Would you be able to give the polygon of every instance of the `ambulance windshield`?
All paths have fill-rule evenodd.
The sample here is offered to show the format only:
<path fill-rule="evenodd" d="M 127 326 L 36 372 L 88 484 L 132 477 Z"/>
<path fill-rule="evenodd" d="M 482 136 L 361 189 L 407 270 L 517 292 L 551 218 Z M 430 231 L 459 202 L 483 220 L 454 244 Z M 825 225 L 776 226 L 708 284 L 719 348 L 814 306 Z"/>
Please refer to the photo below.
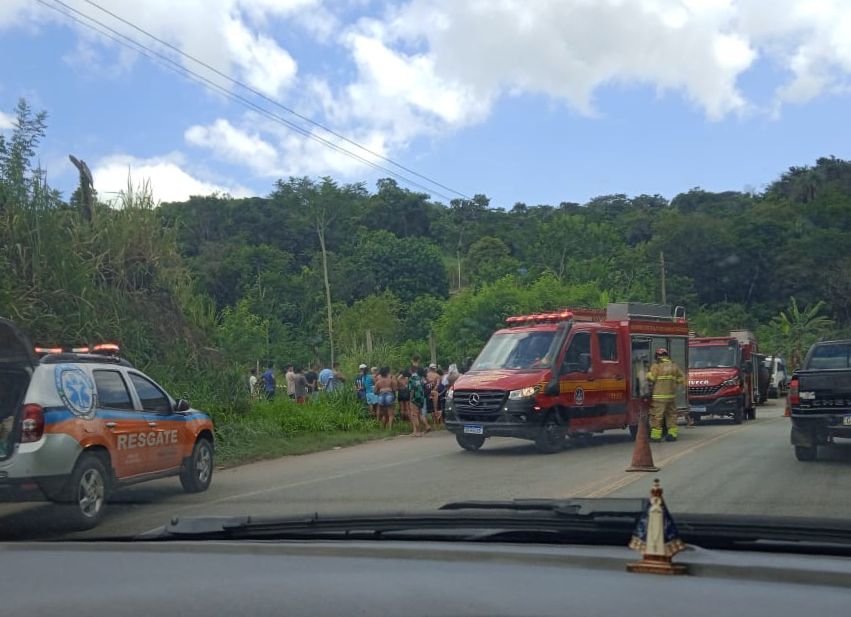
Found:
<path fill-rule="evenodd" d="M 556 331 L 535 331 L 531 332 L 510 332 L 495 334 L 486 345 L 472 366 L 471 370 L 510 369 L 528 369 L 549 367 L 555 353 L 554 346 Z"/>
<path fill-rule="evenodd" d="M 713 345 L 711 346 L 702 346 L 690 347 L 689 352 L 689 368 L 694 369 L 719 368 L 731 368 L 736 366 L 736 348 L 723 345 Z"/>

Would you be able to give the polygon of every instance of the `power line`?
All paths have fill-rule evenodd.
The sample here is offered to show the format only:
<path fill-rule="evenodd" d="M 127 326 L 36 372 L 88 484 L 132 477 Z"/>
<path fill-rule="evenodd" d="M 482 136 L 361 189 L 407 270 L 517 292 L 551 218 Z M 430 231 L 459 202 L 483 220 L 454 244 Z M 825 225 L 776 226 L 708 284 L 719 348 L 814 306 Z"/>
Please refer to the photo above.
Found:
<path fill-rule="evenodd" d="M 167 63 L 164 67 L 174 71 L 183 76 L 198 82 L 215 91 L 252 109 L 276 122 L 280 123 L 308 138 L 316 141 L 336 151 L 375 169 L 382 171 L 406 183 L 450 201 L 450 197 L 414 181 L 399 173 L 377 164 L 305 129 L 241 96 L 234 93 L 192 70 L 182 65 L 171 58 L 150 48 L 67 4 L 61 0 L 52 0 L 89 21 L 84 21 L 52 4 L 47 4 L 45 0 L 36 0 L 41 4 L 56 11 L 74 21 L 156 62 L 158 58 Z M 92 22 L 114 34 L 112 36 L 88 22 Z"/>
<path fill-rule="evenodd" d="M 281 103 L 243 82 L 236 79 L 198 58 L 186 52 L 174 45 L 100 5 L 92 0 L 83 0 L 88 4 L 184 57 L 194 62 L 236 85 L 250 92 L 254 95 L 312 125 L 358 148 L 363 151 L 429 183 L 455 194 L 466 199 L 470 199 L 467 195 L 415 171 L 385 156 L 370 149 L 356 141 L 301 113 Z"/>
<path fill-rule="evenodd" d="M 449 201 L 453 199 L 444 194 L 421 184 L 397 172 L 375 163 L 292 122 L 244 97 L 234 93 L 213 81 L 182 65 L 171 58 L 154 50 L 67 4 L 61 0 L 35 0 L 40 4 L 57 12 L 67 18 L 140 54 L 156 63 L 158 59 L 166 63 L 160 65 L 219 93 L 256 111 L 266 117 L 289 128 L 307 138 L 316 141 L 329 148 L 377 170 L 396 178 L 407 184 L 418 188 Z M 68 12 L 69 10 L 83 18 L 83 20 Z M 68 10 L 63 11 L 57 4 Z"/>

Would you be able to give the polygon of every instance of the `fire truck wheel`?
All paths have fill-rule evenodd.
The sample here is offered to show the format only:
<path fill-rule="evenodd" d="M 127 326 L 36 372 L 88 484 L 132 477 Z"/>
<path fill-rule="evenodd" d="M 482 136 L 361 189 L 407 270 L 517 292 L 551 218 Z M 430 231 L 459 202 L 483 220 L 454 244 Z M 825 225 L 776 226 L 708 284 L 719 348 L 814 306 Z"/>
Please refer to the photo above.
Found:
<path fill-rule="evenodd" d="M 817 456 L 817 446 L 795 446 L 795 454 L 798 461 L 808 462 L 816 460 Z"/>
<path fill-rule="evenodd" d="M 549 454 L 558 452 L 563 449 L 565 438 L 565 433 L 564 429 L 559 423 L 555 413 L 550 413 L 545 420 L 535 441 L 535 446 L 540 452 Z"/>
<path fill-rule="evenodd" d="M 456 441 L 462 448 L 468 451 L 476 451 L 481 448 L 486 438 L 482 435 L 478 435 L 456 434 Z"/>

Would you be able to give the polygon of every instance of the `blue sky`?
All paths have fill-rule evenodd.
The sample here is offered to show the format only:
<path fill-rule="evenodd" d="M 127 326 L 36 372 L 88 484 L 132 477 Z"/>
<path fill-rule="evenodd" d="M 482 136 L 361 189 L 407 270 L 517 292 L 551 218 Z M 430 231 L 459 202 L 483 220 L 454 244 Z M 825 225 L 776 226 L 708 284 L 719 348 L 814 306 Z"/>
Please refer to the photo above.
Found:
<path fill-rule="evenodd" d="M 403 165 L 464 194 L 486 193 L 495 206 L 583 201 L 604 193 L 660 193 L 669 198 L 696 185 L 711 190 L 759 190 L 790 166 L 811 164 L 820 156 L 851 158 L 848 77 L 851 61 L 851 3 L 826 0 L 817 3 L 792 0 L 503 0 L 491 2 L 424 0 L 390 3 L 361 0 L 158 0 L 122 1 L 44 0 L 68 13 L 70 6 L 163 53 L 177 63 L 210 78 L 232 93 L 238 87 L 143 36 L 98 9 L 98 4 L 225 73 Z M 77 180 L 67 157 L 70 152 L 87 161 L 104 198 L 125 186 L 129 169 L 135 182 L 149 178 L 156 196 L 164 201 L 217 190 L 242 195 L 269 193 L 276 178 L 302 174 L 373 183 L 386 174 L 346 157 L 102 37 L 31 0 L 3 0 L 0 11 L 0 110 L 10 112 L 20 96 L 50 114 L 48 135 L 40 154 L 52 184 L 69 194 Z M 314 129 L 253 95 L 245 94 L 257 105 Z M 444 189 L 431 187 L 436 199 L 455 196 Z M 9 116 L 0 116 L 0 127 L 8 127 Z"/>

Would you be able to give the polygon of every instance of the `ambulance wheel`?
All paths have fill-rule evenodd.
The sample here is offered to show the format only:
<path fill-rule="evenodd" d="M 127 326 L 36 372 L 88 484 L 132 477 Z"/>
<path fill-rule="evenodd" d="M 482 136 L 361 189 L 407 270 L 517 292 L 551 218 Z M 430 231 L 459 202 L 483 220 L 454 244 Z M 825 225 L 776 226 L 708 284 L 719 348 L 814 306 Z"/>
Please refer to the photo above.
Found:
<path fill-rule="evenodd" d="M 97 455 L 90 453 L 85 453 L 80 456 L 73 470 L 68 484 L 66 493 L 60 501 L 68 505 L 66 516 L 71 527 L 77 530 L 85 530 L 94 528 L 102 521 L 109 489 L 109 483 L 107 471 L 102 461 Z"/>
<path fill-rule="evenodd" d="M 535 446 L 539 452 L 550 454 L 558 452 L 562 450 L 565 442 L 565 433 L 564 429 L 559 423 L 554 413 L 550 413 L 545 420 L 535 441 Z"/>
<path fill-rule="evenodd" d="M 196 441 L 191 457 L 185 462 L 184 467 L 180 474 L 180 481 L 185 491 L 189 493 L 196 493 L 206 491 L 211 482 L 213 473 L 213 446 L 210 440 L 202 437 Z"/>
<path fill-rule="evenodd" d="M 485 437 L 482 435 L 456 434 L 456 440 L 460 447 L 468 451 L 476 451 L 481 448 L 485 441 Z"/>

